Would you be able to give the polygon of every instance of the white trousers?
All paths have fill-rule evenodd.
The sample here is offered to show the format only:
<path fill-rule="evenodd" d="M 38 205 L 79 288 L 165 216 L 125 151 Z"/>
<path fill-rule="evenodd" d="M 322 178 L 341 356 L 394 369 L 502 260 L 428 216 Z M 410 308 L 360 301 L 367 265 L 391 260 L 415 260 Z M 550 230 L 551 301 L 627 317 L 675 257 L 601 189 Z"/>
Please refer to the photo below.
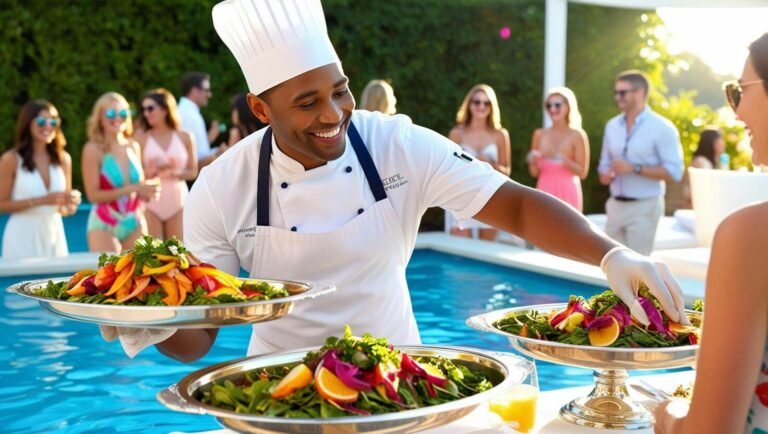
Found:
<path fill-rule="evenodd" d="M 641 199 L 634 201 L 620 201 L 610 197 L 606 203 L 606 232 L 608 236 L 641 254 L 648 255 L 652 252 L 657 228 L 664 209 L 664 198 L 661 196 L 653 198 Z"/>

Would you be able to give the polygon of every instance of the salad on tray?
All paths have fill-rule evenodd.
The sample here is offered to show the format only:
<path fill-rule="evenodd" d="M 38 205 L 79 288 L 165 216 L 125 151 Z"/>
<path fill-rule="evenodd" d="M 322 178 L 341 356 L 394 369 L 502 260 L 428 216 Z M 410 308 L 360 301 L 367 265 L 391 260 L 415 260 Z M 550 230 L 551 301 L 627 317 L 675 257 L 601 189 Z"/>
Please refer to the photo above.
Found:
<path fill-rule="evenodd" d="M 37 290 L 35 295 L 43 297 L 81 303 L 162 306 L 202 305 L 263 300 L 285 297 L 290 294 L 283 288 L 279 288 L 258 280 L 237 278 L 197 259 L 175 237 L 164 241 L 146 235 L 136 241 L 134 248 L 119 255 L 101 254 L 97 270 L 82 270 L 76 273 L 67 281 L 49 281 L 47 285 Z"/>
<path fill-rule="evenodd" d="M 543 312 L 533 311 L 512 314 L 494 323 L 493 326 L 500 330 L 519 336 L 576 345 L 588 345 L 600 347 L 619 347 L 628 348 L 681 346 L 698 344 L 701 333 L 701 318 L 690 318 L 692 325 L 684 325 L 671 321 L 664 313 L 659 302 L 651 295 L 649 290 L 643 284 L 638 294 L 638 300 L 650 320 L 650 324 L 646 327 L 632 318 L 626 305 L 611 291 L 605 291 L 586 300 L 580 296 L 571 296 L 566 308 L 560 311 Z M 694 310 L 703 311 L 703 303 L 698 299 L 694 304 Z"/>
<path fill-rule="evenodd" d="M 236 378 L 215 381 L 209 387 L 197 390 L 195 398 L 205 404 L 236 412 L 288 418 L 328 418 L 348 416 L 382 414 L 426 407 L 453 401 L 491 389 L 494 385 L 482 375 L 444 357 L 412 357 L 394 348 L 385 338 L 375 338 L 368 334 L 357 338 L 347 326 L 343 337 L 329 337 L 319 351 L 307 353 L 302 362 L 248 371 Z"/>

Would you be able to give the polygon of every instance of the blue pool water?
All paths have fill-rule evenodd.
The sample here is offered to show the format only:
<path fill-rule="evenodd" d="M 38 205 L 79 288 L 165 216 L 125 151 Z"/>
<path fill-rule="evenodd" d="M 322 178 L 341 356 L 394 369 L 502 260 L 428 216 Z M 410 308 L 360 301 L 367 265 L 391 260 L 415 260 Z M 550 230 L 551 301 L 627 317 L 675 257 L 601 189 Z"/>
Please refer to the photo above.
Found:
<path fill-rule="evenodd" d="M 4 292 L 0 294 L 1 307 L 0 320 L 3 331 L 0 335 L 0 429 L 3 433 L 84 432 L 115 433 L 187 431 L 192 432 L 216 429 L 218 425 L 212 417 L 181 414 L 168 410 L 155 400 L 155 394 L 193 371 L 216 363 L 241 357 L 245 354 L 250 328 L 246 326 L 223 328 L 210 354 L 196 363 L 185 365 L 166 358 L 152 348 L 132 360 L 124 356 L 118 344 L 103 342 L 96 326 L 62 319 L 42 312 L 37 303 Z M 565 301 L 571 293 L 588 295 L 601 290 L 597 287 L 548 277 L 427 250 L 416 250 L 407 271 L 414 309 L 424 343 L 438 343 L 472 346 L 495 350 L 508 350 L 507 342 L 500 336 L 476 332 L 463 324 L 465 318 L 484 311 L 518 305 Z M 543 390 L 591 383 L 591 371 L 537 362 L 539 380 Z M 33 276 L 17 278 L 0 278 L 0 288 Z"/>

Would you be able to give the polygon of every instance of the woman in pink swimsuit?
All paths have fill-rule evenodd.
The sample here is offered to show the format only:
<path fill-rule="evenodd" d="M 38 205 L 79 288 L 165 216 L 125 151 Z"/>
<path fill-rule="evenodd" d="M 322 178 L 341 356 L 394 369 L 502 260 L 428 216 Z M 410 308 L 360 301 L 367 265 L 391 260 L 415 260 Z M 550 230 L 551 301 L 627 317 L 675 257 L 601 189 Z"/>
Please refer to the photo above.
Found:
<path fill-rule="evenodd" d="M 449 133 L 449 138 L 460 146 L 463 152 L 474 158 L 488 163 L 495 169 L 508 177 L 510 173 L 511 146 L 508 131 L 502 127 L 498 101 L 494 89 L 485 84 L 477 84 L 471 88 L 464 98 L 457 113 L 455 126 Z M 497 236 L 497 230 L 483 223 L 472 219 L 457 221 L 451 213 L 446 212 L 445 223 L 451 234 L 456 236 L 473 237 L 475 230 L 480 239 L 494 241 Z"/>
<path fill-rule="evenodd" d="M 190 134 L 180 129 L 180 121 L 174 96 L 167 89 L 157 88 L 146 93 L 141 101 L 141 112 L 138 119 L 139 129 L 134 137 L 142 146 L 143 165 L 147 178 L 159 178 L 161 185 L 160 199 L 146 203 L 146 218 L 150 235 L 164 239 L 174 236 L 182 240 L 182 211 L 188 191 L 186 180 L 193 180 L 198 173 L 195 145 Z"/>
<path fill-rule="evenodd" d="M 528 168 L 531 176 L 538 178 L 537 189 L 547 192 L 569 204 L 579 211 L 583 210 L 581 180 L 586 178 L 589 168 L 589 150 L 588 137 L 581 127 L 581 119 L 575 95 L 570 89 L 562 87 L 550 90 L 545 99 L 545 108 L 552 122 L 550 127 L 537 129 L 533 135 L 531 149 L 527 157 Z"/>

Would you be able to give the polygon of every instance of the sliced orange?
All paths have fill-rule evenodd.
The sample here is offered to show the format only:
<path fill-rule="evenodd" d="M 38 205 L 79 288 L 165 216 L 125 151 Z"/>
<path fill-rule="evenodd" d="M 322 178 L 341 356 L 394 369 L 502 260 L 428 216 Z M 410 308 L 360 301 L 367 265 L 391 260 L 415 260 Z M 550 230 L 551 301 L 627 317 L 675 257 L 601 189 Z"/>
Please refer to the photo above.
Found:
<path fill-rule="evenodd" d="M 355 402 L 358 398 L 358 391 L 349 387 L 345 384 L 334 374 L 326 368 L 321 367 L 315 379 L 315 387 L 319 395 L 324 399 L 338 403 L 348 403 Z"/>
<path fill-rule="evenodd" d="M 604 347 L 609 346 L 617 340 L 621 332 L 621 328 L 618 322 L 615 318 L 611 317 L 611 325 L 598 329 L 593 329 L 588 332 L 588 338 L 592 346 Z"/>
<path fill-rule="evenodd" d="M 271 394 L 272 398 L 277 399 L 281 399 L 288 396 L 297 390 L 308 386 L 312 381 L 312 371 L 304 364 L 300 364 L 296 366 L 280 381 Z"/>
<path fill-rule="evenodd" d="M 678 333 L 687 333 L 685 334 L 694 333 L 700 331 L 700 328 L 690 325 L 684 325 L 673 321 L 669 321 L 669 328 L 671 332 Z"/>

